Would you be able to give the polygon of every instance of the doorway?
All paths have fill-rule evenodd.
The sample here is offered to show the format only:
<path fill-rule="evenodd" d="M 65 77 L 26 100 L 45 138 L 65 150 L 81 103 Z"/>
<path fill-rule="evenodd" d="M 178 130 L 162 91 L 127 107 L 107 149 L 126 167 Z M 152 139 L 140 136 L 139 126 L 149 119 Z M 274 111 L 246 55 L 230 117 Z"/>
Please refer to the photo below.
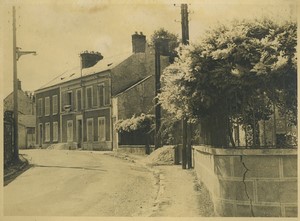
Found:
<path fill-rule="evenodd" d="M 81 148 L 82 147 L 83 135 L 82 119 L 77 119 L 76 123 L 77 133 L 77 137 L 76 135 L 77 139 L 77 144 L 78 148 Z"/>
<path fill-rule="evenodd" d="M 43 141 L 43 125 L 41 124 L 39 124 L 39 147 L 42 147 Z"/>

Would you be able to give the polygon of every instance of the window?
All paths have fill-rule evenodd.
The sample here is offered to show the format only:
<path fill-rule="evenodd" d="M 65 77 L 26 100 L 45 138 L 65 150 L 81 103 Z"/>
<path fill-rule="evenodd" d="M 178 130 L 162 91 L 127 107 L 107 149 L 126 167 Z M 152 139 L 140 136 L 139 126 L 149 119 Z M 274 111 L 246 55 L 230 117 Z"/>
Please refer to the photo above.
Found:
<path fill-rule="evenodd" d="M 54 115 L 58 113 L 58 97 L 59 96 L 55 95 L 53 96 L 52 97 L 52 114 Z"/>
<path fill-rule="evenodd" d="M 45 142 L 49 142 L 50 140 L 50 123 L 48 122 L 46 123 L 45 124 Z"/>
<path fill-rule="evenodd" d="M 82 90 L 81 89 L 77 89 L 76 94 L 76 105 L 77 111 L 83 110 L 82 109 Z"/>
<path fill-rule="evenodd" d="M 38 105 L 37 106 L 38 108 L 37 113 L 38 111 L 38 116 L 42 116 L 43 114 L 43 102 L 41 101 L 43 101 L 41 97 L 39 100 L 38 98 Z"/>
<path fill-rule="evenodd" d="M 105 89 L 104 84 L 100 84 L 99 83 L 97 92 L 98 98 L 97 96 L 98 102 L 98 106 L 100 106 L 100 107 L 105 105 Z"/>
<path fill-rule="evenodd" d="M 53 141 L 58 141 L 58 122 L 53 122 Z"/>
<path fill-rule="evenodd" d="M 73 121 L 72 120 L 68 120 L 67 123 L 67 140 L 68 142 L 73 141 Z"/>
<path fill-rule="evenodd" d="M 105 141 L 106 139 L 106 132 L 105 121 L 105 117 L 99 117 L 98 120 L 98 141 Z"/>
<path fill-rule="evenodd" d="M 67 97 L 66 104 L 71 106 L 72 104 L 72 91 L 68 91 L 67 93 Z"/>
<path fill-rule="evenodd" d="M 87 118 L 87 141 L 93 141 L 94 139 L 93 140 L 94 133 L 93 122 L 93 118 L 89 118 L 88 120 Z"/>
<path fill-rule="evenodd" d="M 87 87 L 86 90 L 86 107 L 87 109 L 92 107 L 92 87 Z"/>
<path fill-rule="evenodd" d="M 46 97 L 45 100 L 45 116 L 49 116 L 50 114 L 50 97 Z"/>

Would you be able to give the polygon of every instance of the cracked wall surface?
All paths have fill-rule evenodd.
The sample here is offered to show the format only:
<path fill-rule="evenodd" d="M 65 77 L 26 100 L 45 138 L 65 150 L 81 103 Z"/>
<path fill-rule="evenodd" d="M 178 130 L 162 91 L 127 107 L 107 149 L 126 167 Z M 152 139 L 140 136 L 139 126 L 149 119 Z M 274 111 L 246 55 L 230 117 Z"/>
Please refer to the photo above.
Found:
<path fill-rule="evenodd" d="M 221 216 L 250 217 L 296 217 L 298 208 L 297 199 L 297 149 L 261 149 L 257 150 L 245 149 L 240 150 L 220 149 L 197 146 L 194 149 L 194 167 L 198 177 L 208 188 L 213 199 L 215 214 Z"/>

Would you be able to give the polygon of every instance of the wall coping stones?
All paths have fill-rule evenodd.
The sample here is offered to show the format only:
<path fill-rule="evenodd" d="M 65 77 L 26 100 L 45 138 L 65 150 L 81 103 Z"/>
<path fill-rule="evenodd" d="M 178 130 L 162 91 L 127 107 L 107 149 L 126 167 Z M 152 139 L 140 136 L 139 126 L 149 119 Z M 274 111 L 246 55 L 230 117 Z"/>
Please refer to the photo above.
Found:
<path fill-rule="evenodd" d="M 199 152 L 201 152 L 205 154 L 218 155 L 234 156 L 247 155 L 255 156 L 256 155 L 297 155 L 298 149 L 284 148 L 286 149 L 280 148 L 262 148 L 256 149 L 228 148 L 219 148 L 208 146 L 202 145 L 204 146 L 193 146 L 193 149 Z"/>

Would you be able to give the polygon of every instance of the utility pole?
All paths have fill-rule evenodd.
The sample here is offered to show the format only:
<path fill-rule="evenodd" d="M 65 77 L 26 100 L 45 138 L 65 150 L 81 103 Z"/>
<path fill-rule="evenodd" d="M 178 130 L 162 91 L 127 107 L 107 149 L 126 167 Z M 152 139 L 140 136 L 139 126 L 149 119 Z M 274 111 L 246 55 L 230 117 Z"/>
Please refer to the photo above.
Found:
<path fill-rule="evenodd" d="M 18 139 L 18 87 L 17 68 L 17 62 L 22 55 L 31 54 L 37 55 L 35 51 L 21 51 L 19 47 L 16 46 L 16 11 L 14 5 L 12 9 L 13 13 L 13 24 L 12 22 L 13 28 L 13 95 L 14 111 L 13 109 L 14 115 L 14 160 L 19 160 L 19 156 Z"/>
<path fill-rule="evenodd" d="M 13 5 L 13 91 L 14 115 L 14 160 L 18 161 L 19 159 L 18 140 L 18 88 L 17 69 L 17 56 L 16 37 L 16 21 L 15 8 Z"/>
<path fill-rule="evenodd" d="M 160 82 L 160 70 L 161 66 L 160 61 L 160 54 L 161 46 L 159 41 L 157 40 L 155 43 L 155 149 L 161 147 L 161 138 L 159 130 L 161 126 L 161 106 L 158 101 L 158 97 L 157 97 L 160 92 L 161 85 Z"/>
<path fill-rule="evenodd" d="M 187 121 L 186 117 L 185 115 L 182 119 L 182 168 L 186 170 L 186 166 L 188 166 L 188 169 L 192 168 L 192 161 L 191 140 L 191 126 Z M 188 15 L 188 8 L 187 4 L 181 4 L 181 15 L 182 35 L 182 42 L 185 46 L 189 44 L 189 36 Z"/>
<path fill-rule="evenodd" d="M 161 65 L 160 56 L 169 56 L 169 52 L 168 45 L 169 39 L 165 38 L 157 38 L 155 42 L 155 149 L 159 148 L 162 146 L 160 129 L 161 125 L 161 106 L 159 102 L 158 101 L 158 97 L 157 97 L 161 90 L 161 85 L 160 81 L 161 73 Z"/>

